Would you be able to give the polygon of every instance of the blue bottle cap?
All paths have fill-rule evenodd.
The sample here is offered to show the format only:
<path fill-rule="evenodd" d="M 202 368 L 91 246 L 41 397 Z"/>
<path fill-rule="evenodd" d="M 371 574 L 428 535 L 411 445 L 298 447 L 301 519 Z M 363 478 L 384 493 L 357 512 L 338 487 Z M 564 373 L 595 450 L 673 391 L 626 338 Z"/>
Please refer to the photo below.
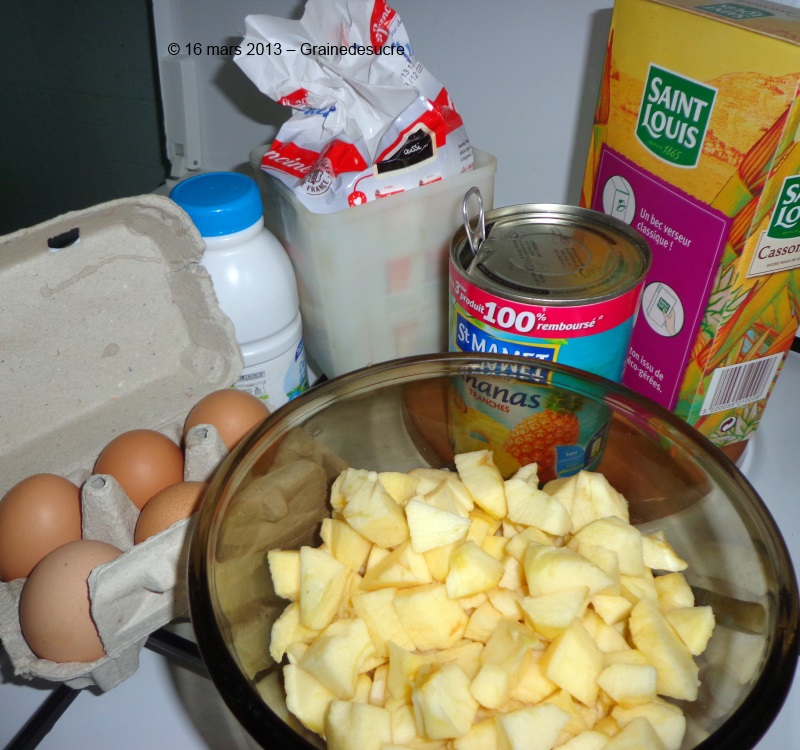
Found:
<path fill-rule="evenodd" d="M 250 227 L 263 216 L 263 209 L 260 193 L 254 180 L 246 175 L 232 172 L 213 172 L 196 175 L 180 182 L 170 191 L 170 198 L 186 212 L 204 237 L 215 237 L 234 233 Z"/>

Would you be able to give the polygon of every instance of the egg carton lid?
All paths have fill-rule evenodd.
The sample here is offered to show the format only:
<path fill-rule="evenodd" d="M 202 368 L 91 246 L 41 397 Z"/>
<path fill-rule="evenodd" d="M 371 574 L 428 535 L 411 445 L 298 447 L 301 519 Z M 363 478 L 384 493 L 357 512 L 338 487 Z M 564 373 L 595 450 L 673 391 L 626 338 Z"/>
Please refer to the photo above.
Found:
<path fill-rule="evenodd" d="M 233 384 L 241 374 L 243 363 L 231 321 L 219 307 L 210 276 L 200 263 L 205 244 L 188 215 L 170 199 L 157 194 L 115 200 L 62 216 L 0 238 L 0 497 L 21 479 L 38 472 L 55 472 L 80 483 L 89 475 L 96 456 L 115 435 L 130 429 L 149 427 L 155 429 L 182 422 L 191 407 L 207 393 Z"/>

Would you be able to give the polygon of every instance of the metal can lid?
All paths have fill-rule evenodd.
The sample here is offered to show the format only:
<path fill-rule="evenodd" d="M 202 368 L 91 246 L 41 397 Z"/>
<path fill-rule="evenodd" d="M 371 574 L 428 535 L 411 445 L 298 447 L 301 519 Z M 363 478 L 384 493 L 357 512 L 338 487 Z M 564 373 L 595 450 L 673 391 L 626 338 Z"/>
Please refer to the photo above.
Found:
<path fill-rule="evenodd" d="M 501 296 L 523 302 L 540 301 L 544 304 L 568 306 L 614 298 L 633 288 L 641 282 L 651 263 L 650 248 L 643 236 L 615 217 L 590 209 L 557 204 L 525 204 L 496 209 L 485 213 L 486 235 L 475 258 L 464 226 L 453 236 L 450 255 L 457 267 L 480 286 Z"/>

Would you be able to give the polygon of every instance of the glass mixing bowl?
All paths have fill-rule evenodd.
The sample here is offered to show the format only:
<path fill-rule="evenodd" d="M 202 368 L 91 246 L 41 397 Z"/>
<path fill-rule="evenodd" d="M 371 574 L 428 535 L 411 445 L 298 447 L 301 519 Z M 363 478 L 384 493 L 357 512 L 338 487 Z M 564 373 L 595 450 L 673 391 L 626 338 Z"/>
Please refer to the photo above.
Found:
<path fill-rule="evenodd" d="M 219 693 L 244 727 L 265 748 L 324 748 L 324 743 L 287 712 L 280 668 L 267 654 L 271 625 L 287 603 L 275 595 L 265 560 L 268 550 L 319 544 L 319 526 L 326 514 L 328 487 L 343 467 L 403 471 L 419 467 L 453 468 L 453 453 L 479 448 L 514 425 L 494 426 L 477 415 L 483 402 L 545 402 L 554 391 L 579 414 L 582 449 L 564 451 L 556 470 L 573 470 L 584 463 L 604 474 L 629 501 L 631 521 L 647 531 L 662 529 L 679 555 L 690 564 L 686 573 L 698 604 L 712 605 L 717 625 L 706 652 L 698 657 L 701 684 L 699 700 L 684 705 L 688 727 L 682 748 L 753 748 L 779 712 L 795 673 L 798 655 L 798 590 L 787 548 L 766 507 L 735 465 L 720 451 L 674 415 L 618 385 L 564 366 L 535 364 L 514 357 L 444 354 L 410 358 L 376 365 L 321 384 L 273 413 L 230 455 L 215 476 L 198 516 L 190 552 L 189 583 L 191 617 L 199 647 Z M 524 417 L 511 406 L 504 419 Z M 513 471 L 513 462 L 499 461 L 505 472 Z"/>

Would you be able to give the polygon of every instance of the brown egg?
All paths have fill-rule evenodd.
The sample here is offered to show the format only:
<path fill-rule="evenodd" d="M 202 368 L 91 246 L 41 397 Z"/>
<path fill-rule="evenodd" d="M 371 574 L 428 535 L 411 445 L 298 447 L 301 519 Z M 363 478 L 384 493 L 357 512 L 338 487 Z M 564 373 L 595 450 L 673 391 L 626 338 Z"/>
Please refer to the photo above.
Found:
<path fill-rule="evenodd" d="M 167 436 L 157 431 L 149 429 L 136 429 L 118 435 L 102 451 L 95 464 L 94 473 L 112 475 L 136 506 L 141 509 L 149 499 L 162 489 L 183 480 L 184 458 L 181 448 Z"/>
<path fill-rule="evenodd" d="M 197 510 L 205 494 L 208 484 L 204 482 L 192 481 L 185 481 L 170 486 L 160 491 L 146 503 L 139 516 L 135 530 L 134 541 L 137 544 L 167 528 L 178 521 L 187 518 Z"/>
<path fill-rule="evenodd" d="M 33 475 L 16 484 L 0 501 L 0 580 L 5 581 L 28 577 L 35 565 L 47 554 L 61 545 L 81 538 L 81 501 L 79 488 L 69 480 L 54 474 L 43 473 Z"/>
<path fill-rule="evenodd" d="M 23 636 L 36 657 L 57 662 L 89 662 L 104 657 L 105 651 L 91 615 L 91 607 L 87 579 L 94 567 L 114 559 L 121 554 L 121 550 L 104 542 L 89 540 L 78 540 L 63 545 L 45 556 L 33 570 L 23 586 L 19 607 L 20 624 Z"/>
<path fill-rule="evenodd" d="M 209 424 L 214 426 L 228 450 L 232 450 L 251 430 L 268 416 L 269 410 L 265 402 L 248 392 L 230 388 L 212 392 L 196 403 L 187 416 L 184 429 L 184 438 L 192 427 L 202 424 Z"/>

